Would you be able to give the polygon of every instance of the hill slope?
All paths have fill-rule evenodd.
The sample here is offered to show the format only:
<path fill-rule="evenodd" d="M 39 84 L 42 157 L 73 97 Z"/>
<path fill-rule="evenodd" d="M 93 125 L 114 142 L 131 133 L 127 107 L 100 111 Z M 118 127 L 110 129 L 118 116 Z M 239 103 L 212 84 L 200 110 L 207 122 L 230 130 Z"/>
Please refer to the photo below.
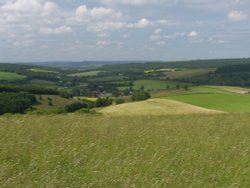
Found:
<path fill-rule="evenodd" d="M 119 115 L 123 116 L 130 115 L 156 115 L 177 114 L 185 114 L 216 113 L 220 113 L 220 111 L 217 111 L 204 108 L 176 101 L 164 99 L 150 99 L 150 100 L 139 102 L 130 103 L 113 106 L 108 107 L 101 110 L 101 112 L 107 115 Z"/>

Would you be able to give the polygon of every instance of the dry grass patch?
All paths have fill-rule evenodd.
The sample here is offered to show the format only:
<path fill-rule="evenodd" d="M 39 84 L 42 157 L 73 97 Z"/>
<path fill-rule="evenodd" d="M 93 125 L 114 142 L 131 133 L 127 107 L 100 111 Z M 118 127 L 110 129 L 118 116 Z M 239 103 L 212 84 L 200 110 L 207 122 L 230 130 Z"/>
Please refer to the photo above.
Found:
<path fill-rule="evenodd" d="M 199 114 L 206 113 L 204 114 L 215 113 L 223 113 L 220 111 L 212 110 L 180 102 L 166 99 L 150 99 L 150 100 L 139 102 L 130 103 L 113 106 L 108 107 L 101 110 L 101 112 L 107 115 L 118 115 L 123 116 L 132 115 L 130 116 L 137 115 L 156 115 L 177 114 Z"/>

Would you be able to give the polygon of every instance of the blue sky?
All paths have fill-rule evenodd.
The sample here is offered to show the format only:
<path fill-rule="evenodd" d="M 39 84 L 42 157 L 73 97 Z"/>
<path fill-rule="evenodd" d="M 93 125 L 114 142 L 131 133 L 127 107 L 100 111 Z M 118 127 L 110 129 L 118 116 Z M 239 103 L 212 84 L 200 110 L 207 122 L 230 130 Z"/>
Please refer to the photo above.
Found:
<path fill-rule="evenodd" d="M 53 61 L 114 60 L 180 60 L 243 57 L 250 57 L 250 0 L 204 0 L 53 0 L 49 1 L 43 0 L 0 0 L 0 62 Z"/>

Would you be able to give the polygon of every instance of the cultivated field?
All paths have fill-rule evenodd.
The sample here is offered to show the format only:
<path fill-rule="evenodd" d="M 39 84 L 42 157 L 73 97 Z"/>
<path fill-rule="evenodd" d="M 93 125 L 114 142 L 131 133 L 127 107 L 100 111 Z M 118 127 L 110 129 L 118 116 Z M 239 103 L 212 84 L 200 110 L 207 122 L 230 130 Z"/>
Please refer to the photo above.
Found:
<path fill-rule="evenodd" d="M 249 114 L 183 115 L 151 116 L 117 117 L 101 116 L 88 116 L 72 114 L 68 115 L 44 116 L 17 115 L 0 117 L 0 183 L 1 187 L 94 187 L 209 187 L 250 187 L 250 149 Z"/>
<path fill-rule="evenodd" d="M 190 104 L 206 108 L 211 109 L 219 110 L 229 112 L 250 112 L 250 95 L 248 94 L 227 93 L 197 93 L 199 94 L 194 94 L 176 95 L 165 97 L 168 99 L 179 101 Z"/>
<path fill-rule="evenodd" d="M 125 116 L 144 115 L 157 115 L 178 114 L 199 114 L 220 113 L 219 111 L 211 110 L 180 102 L 171 100 L 163 99 L 151 99 L 146 101 L 129 103 L 118 105 L 107 107 L 102 109 L 101 112 L 106 115 L 114 116 L 118 115 L 119 116 Z"/>
<path fill-rule="evenodd" d="M 72 74 L 68 75 L 71 76 L 75 77 L 76 75 L 76 77 L 89 76 L 96 76 L 100 73 L 104 72 L 106 71 L 87 71 L 89 72 L 84 72 Z"/>
<path fill-rule="evenodd" d="M 176 79 L 187 78 L 196 76 L 205 75 L 209 73 L 213 72 L 217 69 L 211 68 L 201 68 L 203 69 L 199 68 L 201 69 L 185 69 L 177 71 L 171 72 L 165 72 L 166 77 L 172 79 Z"/>
<path fill-rule="evenodd" d="M 16 73 L 6 72 L 0 72 L 0 81 L 10 81 L 21 80 L 26 79 L 26 76 L 17 74 Z"/>
<path fill-rule="evenodd" d="M 166 89 L 168 85 L 171 88 L 175 88 L 177 84 L 178 85 L 181 87 L 187 84 L 176 81 L 171 81 L 155 80 L 138 80 L 134 82 L 134 89 L 141 89 L 142 86 L 144 86 L 144 89 L 147 90 L 155 90 Z"/>

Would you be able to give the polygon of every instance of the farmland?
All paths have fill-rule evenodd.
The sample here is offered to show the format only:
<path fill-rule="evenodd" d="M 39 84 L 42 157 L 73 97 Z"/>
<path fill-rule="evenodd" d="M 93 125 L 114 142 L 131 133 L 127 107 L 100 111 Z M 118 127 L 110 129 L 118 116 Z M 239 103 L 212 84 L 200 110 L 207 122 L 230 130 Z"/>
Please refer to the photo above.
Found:
<path fill-rule="evenodd" d="M 203 93 L 205 94 L 190 94 L 174 96 L 169 96 L 166 98 L 170 99 L 175 100 L 194 105 L 206 108 L 211 109 L 219 110 L 229 112 L 250 112 L 250 95 L 245 94 L 245 95 L 241 94 L 231 93 L 222 93 L 218 94 L 208 93 L 209 94 Z"/>
<path fill-rule="evenodd" d="M 139 89 L 143 86 L 145 90 L 153 90 L 166 89 L 168 85 L 170 88 L 174 88 L 177 86 L 175 85 L 183 86 L 187 84 L 175 81 L 171 81 L 155 80 L 138 80 L 134 82 L 134 89 Z"/>
<path fill-rule="evenodd" d="M 9 81 L 22 80 L 26 79 L 26 76 L 17 74 L 16 73 L 6 72 L 0 72 L 0 81 Z"/>
<path fill-rule="evenodd" d="M 0 117 L 0 160 L 0 183 L 2 187 L 134 187 L 142 187 L 146 185 L 150 187 L 223 187 L 249 187 L 250 165 L 249 141 L 250 133 L 249 114 L 187 115 L 141 116 L 128 117 L 124 116 L 114 117 L 98 115 L 91 116 L 72 114 L 70 115 L 42 116 L 32 116 L 28 115 L 22 116 L 6 116 Z"/>
<path fill-rule="evenodd" d="M 77 77 L 88 76 L 96 76 L 100 73 L 104 72 L 106 71 L 90 71 L 86 72 L 82 72 L 68 75 L 73 77 L 75 76 Z"/>
<path fill-rule="evenodd" d="M 169 66 L 163 63 L 109 65 L 94 69 L 68 70 L 64 70 L 34 66 L 0 65 L 0 70 L 13 72 L 12 74 L 28 76 L 20 82 L 3 81 L 0 88 L 4 96 L 23 94 L 23 90 L 36 99 L 29 107 L 22 104 L 23 100 L 17 98 L 17 102 L 13 103 L 10 97 L 0 101 L 1 108 L 5 110 L 0 117 L 0 187 L 174 187 L 249 187 L 250 165 L 250 139 L 249 125 L 250 99 L 247 72 L 239 79 L 239 83 L 232 79 L 229 75 L 241 75 L 241 73 L 227 73 L 231 68 L 222 68 L 226 73 L 218 73 L 216 66 L 205 67 L 205 64 L 199 66 L 194 62 L 188 62 Z M 12 107 L 21 107 L 23 114 L 10 114 Z M 33 70 L 49 70 L 58 72 L 31 71 Z M 225 84 L 216 85 L 215 80 Z M 236 70 L 246 70 L 240 66 Z M 68 76 L 78 73 L 83 75 Z"/>

